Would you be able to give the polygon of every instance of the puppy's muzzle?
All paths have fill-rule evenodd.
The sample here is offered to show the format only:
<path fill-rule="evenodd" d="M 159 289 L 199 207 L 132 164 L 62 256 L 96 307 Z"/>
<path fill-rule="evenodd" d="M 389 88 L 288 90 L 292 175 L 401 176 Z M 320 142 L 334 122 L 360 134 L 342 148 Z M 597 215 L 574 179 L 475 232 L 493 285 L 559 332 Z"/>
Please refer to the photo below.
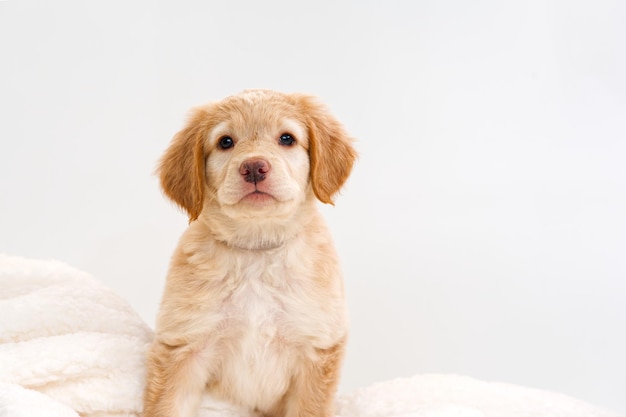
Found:
<path fill-rule="evenodd" d="M 269 162 L 263 159 L 249 159 L 242 163 L 239 169 L 240 174 L 241 174 L 246 182 L 256 184 L 264 180 L 271 169 Z"/>

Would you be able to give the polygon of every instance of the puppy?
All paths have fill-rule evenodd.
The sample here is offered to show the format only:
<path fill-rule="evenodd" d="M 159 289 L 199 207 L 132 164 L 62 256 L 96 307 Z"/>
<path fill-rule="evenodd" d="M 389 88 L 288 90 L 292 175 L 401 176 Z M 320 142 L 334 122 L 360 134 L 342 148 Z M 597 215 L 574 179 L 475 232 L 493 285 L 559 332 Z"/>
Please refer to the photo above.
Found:
<path fill-rule="evenodd" d="M 347 321 L 342 278 L 336 254 L 328 231 L 317 209 L 316 200 L 330 204 L 348 177 L 356 157 L 351 140 L 342 127 L 315 98 L 306 95 L 251 90 L 196 109 L 186 127 L 175 136 L 160 162 L 158 171 L 164 193 L 188 213 L 190 223 L 173 255 L 157 321 L 156 338 L 149 353 L 144 417 L 190 417 L 196 415 L 203 392 L 268 417 L 330 417 L 347 334 Z"/>

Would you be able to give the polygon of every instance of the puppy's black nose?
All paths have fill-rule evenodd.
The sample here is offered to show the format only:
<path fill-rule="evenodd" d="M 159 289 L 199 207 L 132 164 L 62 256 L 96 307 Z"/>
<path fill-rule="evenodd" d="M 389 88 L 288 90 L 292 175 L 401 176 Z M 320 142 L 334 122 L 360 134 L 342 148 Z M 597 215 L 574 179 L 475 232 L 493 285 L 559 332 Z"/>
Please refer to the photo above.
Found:
<path fill-rule="evenodd" d="M 266 174 L 270 171 L 271 167 L 269 162 L 263 159 L 250 159 L 243 162 L 240 167 L 239 172 L 243 176 L 245 181 L 251 183 L 257 183 L 262 181 L 266 178 Z"/>

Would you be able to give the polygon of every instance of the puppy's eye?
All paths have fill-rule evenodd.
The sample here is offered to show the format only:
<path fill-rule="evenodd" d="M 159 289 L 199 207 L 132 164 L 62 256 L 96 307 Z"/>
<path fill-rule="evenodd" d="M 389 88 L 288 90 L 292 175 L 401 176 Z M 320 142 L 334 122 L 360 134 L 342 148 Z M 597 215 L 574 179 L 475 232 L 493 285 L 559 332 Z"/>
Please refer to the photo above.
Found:
<path fill-rule="evenodd" d="M 234 146 L 234 142 L 232 138 L 228 136 L 223 136 L 219 141 L 219 147 L 223 149 L 227 149 L 232 147 Z"/>
<path fill-rule="evenodd" d="M 280 136 L 280 144 L 286 146 L 291 146 L 295 144 L 295 139 L 292 135 L 288 133 L 285 133 Z"/>

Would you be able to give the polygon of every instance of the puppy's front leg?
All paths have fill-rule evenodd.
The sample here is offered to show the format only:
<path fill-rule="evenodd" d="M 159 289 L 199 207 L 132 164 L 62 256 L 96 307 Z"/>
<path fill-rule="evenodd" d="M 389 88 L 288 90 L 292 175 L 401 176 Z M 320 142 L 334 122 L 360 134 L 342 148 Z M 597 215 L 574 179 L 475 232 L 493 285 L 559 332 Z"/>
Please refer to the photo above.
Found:
<path fill-rule="evenodd" d="M 345 339 L 329 349 L 317 350 L 318 359 L 304 363 L 278 410 L 275 413 L 276 417 L 334 417 L 334 402 L 339 376 L 340 369 L 344 354 L 345 346 Z"/>
<path fill-rule="evenodd" d="M 143 417 L 192 417 L 197 414 L 200 401 L 208 379 L 208 372 L 206 363 L 201 354 L 190 345 L 170 346 L 158 341 L 154 341 L 148 356 L 147 373 L 147 382 L 144 397 L 144 410 Z"/>

